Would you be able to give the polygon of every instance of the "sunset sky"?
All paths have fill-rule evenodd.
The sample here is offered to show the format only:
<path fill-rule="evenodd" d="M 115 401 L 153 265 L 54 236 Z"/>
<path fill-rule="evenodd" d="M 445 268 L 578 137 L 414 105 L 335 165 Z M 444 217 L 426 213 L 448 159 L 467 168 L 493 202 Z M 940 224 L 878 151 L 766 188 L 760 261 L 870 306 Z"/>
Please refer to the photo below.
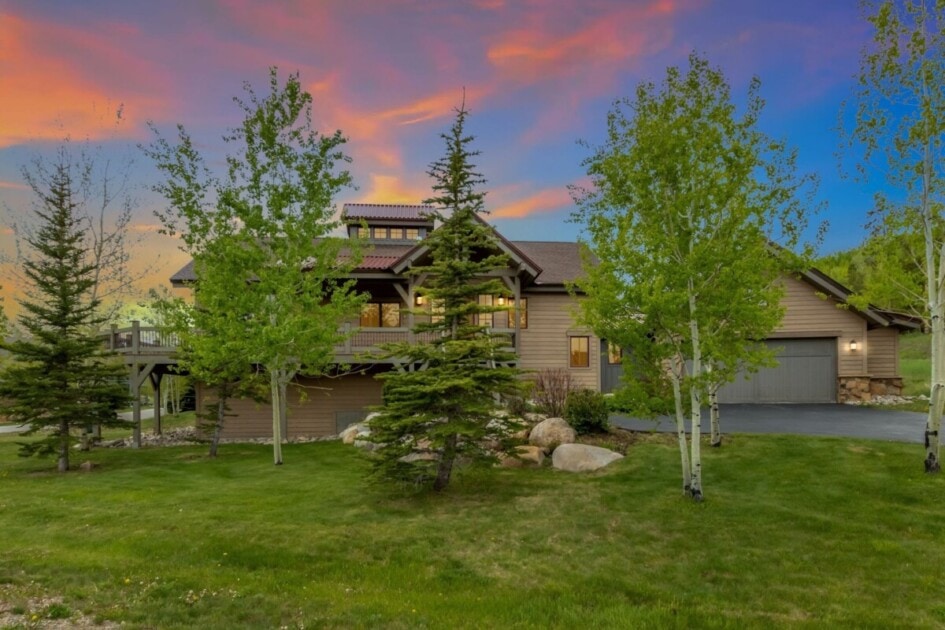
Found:
<path fill-rule="evenodd" d="M 581 161 L 589 153 L 577 141 L 601 142 L 607 111 L 616 98 L 629 95 L 641 80 L 660 80 L 668 65 L 682 65 L 693 48 L 723 69 L 740 99 L 752 75 L 759 75 L 767 105 L 761 127 L 797 147 L 802 169 L 819 173 L 829 227 L 822 253 L 859 244 L 873 192 L 868 186 L 840 179 L 838 118 L 842 101 L 851 97 L 860 51 L 871 35 L 855 0 L 793 0 L 787 3 L 752 0 L 425 0 L 216 0 L 108 1 L 0 0 L 0 206 L 15 216 L 30 212 L 30 200 L 18 170 L 35 155 L 49 156 L 65 135 L 100 142 L 117 161 L 133 157 L 139 204 L 131 231 L 143 236 L 134 264 L 153 264 L 150 286 L 163 281 L 187 260 L 171 238 L 156 234 L 153 211 L 162 201 L 147 190 L 157 175 L 135 144 L 148 141 L 147 120 L 169 135 L 182 122 L 211 159 L 223 155 L 221 135 L 238 122 L 239 112 L 232 100 L 245 80 L 264 90 L 269 66 L 300 73 L 303 83 L 314 96 L 314 121 L 324 132 L 340 129 L 347 137 L 356 189 L 344 192 L 336 201 L 416 203 L 430 194 L 426 166 L 443 153 L 439 133 L 447 129 L 465 86 L 470 131 L 477 136 L 480 169 L 487 179 L 489 219 L 509 238 L 523 240 L 572 240 L 580 228 L 566 221 L 573 206 L 565 186 L 585 179 Z M 10 252 L 13 237 L 3 228 L 0 248 Z M 113 111 L 123 105 L 123 123 L 115 130 Z M 4 278 L 6 296 L 15 288 Z"/>

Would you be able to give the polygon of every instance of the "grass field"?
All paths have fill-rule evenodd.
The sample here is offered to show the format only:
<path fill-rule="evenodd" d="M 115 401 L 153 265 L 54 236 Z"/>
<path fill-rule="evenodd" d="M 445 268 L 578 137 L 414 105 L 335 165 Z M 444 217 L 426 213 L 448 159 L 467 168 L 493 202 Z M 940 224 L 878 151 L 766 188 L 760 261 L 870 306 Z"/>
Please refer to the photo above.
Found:
<path fill-rule="evenodd" d="M 706 502 L 698 506 L 680 497 L 676 451 L 664 436 L 649 436 L 629 449 L 627 458 L 599 473 L 574 475 L 548 469 L 467 471 L 444 496 L 391 497 L 365 481 L 366 463 L 355 449 L 336 442 L 287 445 L 284 466 L 272 467 L 268 446 L 225 444 L 217 461 L 207 459 L 203 447 L 97 450 L 87 455 L 97 466 L 91 473 L 54 474 L 51 461 L 17 459 L 13 437 L 0 440 L 0 608 L 33 628 L 46 617 L 79 617 L 149 628 L 548 627 L 932 627 L 945 625 L 943 529 L 945 478 L 924 476 L 918 446 L 902 444 L 779 436 L 731 438 L 722 450 L 705 449 Z M 61 598 L 61 603 L 37 607 L 41 597 Z"/>

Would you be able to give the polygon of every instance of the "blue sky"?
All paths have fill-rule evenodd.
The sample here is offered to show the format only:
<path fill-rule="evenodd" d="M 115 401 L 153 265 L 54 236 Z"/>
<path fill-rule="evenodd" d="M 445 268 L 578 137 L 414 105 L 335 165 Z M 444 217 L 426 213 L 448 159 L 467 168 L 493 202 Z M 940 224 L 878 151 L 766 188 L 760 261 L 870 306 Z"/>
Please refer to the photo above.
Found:
<path fill-rule="evenodd" d="M 346 191 L 336 201 L 416 203 L 430 194 L 426 166 L 443 153 L 439 133 L 447 129 L 465 87 L 481 172 L 486 176 L 491 219 L 508 238 L 526 240 L 572 240 L 580 227 L 566 221 L 573 207 L 566 186 L 586 181 L 581 162 L 588 152 L 577 141 L 598 144 L 604 135 L 606 113 L 615 99 L 630 95 L 640 80 L 660 80 L 668 65 L 684 65 L 690 50 L 697 50 L 728 75 L 735 95 L 743 95 L 752 75 L 760 76 L 767 105 L 760 127 L 797 147 L 801 169 L 818 173 L 829 227 L 821 252 L 856 246 L 862 239 L 873 186 L 842 180 L 838 168 L 840 103 L 852 97 L 860 50 L 869 42 L 870 32 L 855 0 L 771 2 L 752 0 L 470 0 L 445 3 L 430 0 L 350 1 L 172 0 L 163 2 L 0 0 L 0 204 L 15 216 L 29 212 L 29 198 L 18 169 L 34 155 L 49 156 L 64 135 L 99 143 L 120 161 L 136 155 L 135 144 L 148 140 L 145 124 L 150 119 L 168 135 L 182 122 L 210 156 L 222 155 L 221 135 L 239 119 L 232 100 L 246 80 L 263 89 L 271 64 L 284 72 L 297 71 L 315 99 L 315 123 L 326 131 L 341 129 L 348 137 L 356 190 Z M 186 260 L 171 238 L 157 234 L 153 210 L 162 202 L 146 189 L 157 175 L 144 156 L 137 155 L 133 172 L 141 190 L 132 230 L 142 237 L 135 264 L 159 261 L 146 286 L 162 282 Z M 116 130 L 111 112 L 123 104 L 123 122 Z M 0 247 L 9 251 L 13 237 L 3 232 Z M 8 296 L 17 290 L 5 280 Z"/>

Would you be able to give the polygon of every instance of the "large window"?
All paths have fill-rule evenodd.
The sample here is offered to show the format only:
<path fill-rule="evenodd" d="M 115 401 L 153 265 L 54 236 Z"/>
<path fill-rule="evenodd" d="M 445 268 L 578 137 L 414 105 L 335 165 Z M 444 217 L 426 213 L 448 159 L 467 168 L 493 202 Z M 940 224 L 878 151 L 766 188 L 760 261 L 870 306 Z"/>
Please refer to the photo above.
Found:
<path fill-rule="evenodd" d="M 475 324 L 481 326 L 494 327 L 494 312 L 490 312 L 488 313 L 478 313 L 475 317 Z M 492 307 L 494 302 L 492 295 L 478 295 L 478 304 L 481 306 Z"/>
<path fill-rule="evenodd" d="M 518 306 L 512 310 L 513 313 L 517 312 L 519 319 L 519 327 L 522 329 L 528 329 L 528 316 L 527 307 L 528 309 L 527 298 L 519 298 Z M 509 316 L 510 321 L 509 328 L 514 327 L 514 315 Z M 513 306 L 516 304 L 514 299 L 510 301 Z"/>
<path fill-rule="evenodd" d="M 569 354 L 570 352 L 569 366 L 573 368 L 585 368 L 590 367 L 590 355 L 589 350 L 590 346 L 589 342 L 590 340 L 588 336 L 573 336 L 569 338 Z"/>
<path fill-rule="evenodd" d="M 360 321 L 360 326 L 368 328 L 389 327 L 401 327 L 401 322 L 400 303 L 367 303 L 362 306 Z"/>

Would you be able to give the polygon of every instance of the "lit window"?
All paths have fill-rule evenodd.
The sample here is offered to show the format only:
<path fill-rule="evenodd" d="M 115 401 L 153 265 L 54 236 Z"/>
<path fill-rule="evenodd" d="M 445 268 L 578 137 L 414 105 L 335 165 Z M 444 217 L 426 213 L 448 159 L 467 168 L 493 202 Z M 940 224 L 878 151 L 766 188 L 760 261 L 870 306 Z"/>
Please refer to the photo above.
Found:
<path fill-rule="evenodd" d="M 494 312 L 488 312 L 486 313 L 477 313 L 474 320 L 476 325 L 490 327 L 494 327 Z M 478 295 L 478 305 L 485 307 L 489 307 L 493 306 L 493 295 Z"/>
<path fill-rule="evenodd" d="M 590 366 L 589 345 L 589 337 L 585 336 L 577 336 L 573 337 L 569 337 L 570 355 L 569 366 L 573 368 L 586 368 Z"/>
<path fill-rule="evenodd" d="M 608 342 L 608 363 L 612 365 L 620 364 L 622 360 L 622 352 L 620 347 L 616 344 Z"/>
<path fill-rule="evenodd" d="M 400 327 L 401 323 L 400 303 L 367 303 L 362 306 L 360 321 L 360 326 L 367 328 L 390 327 Z"/>
<path fill-rule="evenodd" d="M 405 238 L 408 240 L 419 240 L 419 228 L 405 228 Z"/>
<path fill-rule="evenodd" d="M 400 303 L 383 303 L 381 306 L 381 325 L 384 327 L 400 327 L 401 323 L 400 312 Z"/>
<path fill-rule="evenodd" d="M 380 304 L 376 303 L 367 303 L 362 306 L 360 320 L 360 326 L 363 327 L 373 328 L 380 327 Z"/>
<path fill-rule="evenodd" d="M 528 329 L 527 298 L 520 298 L 519 303 L 517 310 L 519 315 L 519 325 L 521 329 Z"/>
<path fill-rule="evenodd" d="M 444 321 L 445 305 L 442 300 L 433 300 L 431 304 L 431 323 L 438 323 Z"/>
<path fill-rule="evenodd" d="M 404 229 L 402 228 L 393 227 L 389 229 L 389 235 L 390 239 L 395 240 L 400 240 L 404 239 Z"/>
<path fill-rule="evenodd" d="M 375 239 L 385 240 L 388 239 L 388 227 L 372 227 L 372 237 Z"/>

